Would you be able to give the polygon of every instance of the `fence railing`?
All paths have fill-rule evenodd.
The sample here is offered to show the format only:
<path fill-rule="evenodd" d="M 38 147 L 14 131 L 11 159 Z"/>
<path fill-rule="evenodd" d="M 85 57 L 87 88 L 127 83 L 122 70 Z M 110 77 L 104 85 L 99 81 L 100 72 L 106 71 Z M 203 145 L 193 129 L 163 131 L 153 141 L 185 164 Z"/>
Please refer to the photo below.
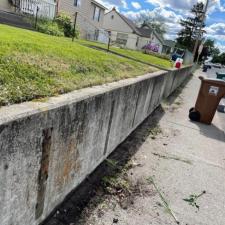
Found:
<path fill-rule="evenodd" d="M 51 19 L 52 19 L 55 17 L 56 11 L 56 4 L 54 0 L 20 0 L 18 5 L 19 9 L 20 12 L 28 14 L 35 15 L 38 13 L 38 16 L 45 17 Z"/>

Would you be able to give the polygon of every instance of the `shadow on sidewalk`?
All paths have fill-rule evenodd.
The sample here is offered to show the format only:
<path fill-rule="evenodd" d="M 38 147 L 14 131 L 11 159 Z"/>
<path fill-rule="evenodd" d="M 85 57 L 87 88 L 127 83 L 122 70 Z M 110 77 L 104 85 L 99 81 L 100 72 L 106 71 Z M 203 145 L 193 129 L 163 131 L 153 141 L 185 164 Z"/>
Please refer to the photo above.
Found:
<path fill-rule="evenodd" d="M 68 225 L 75 224 L 80 218 L 82 213 L 85 208 L 90 202 L 93 197 L 99 197 L 99 190 L 102 184 L 102 178 L 106 176 L 112 176 L 114 171 L 113 172 L 106 159 L 84 182 L 68 195 L 64 202 L 57 207 L 52 213 L 41 225 Z M 132 133 L 131 133 L 125 141 L 117 147 L 117 148 L 108 158 L 109 160 L 116 161 L 118 169 L 121 171 L 124 169 L 131 158 L 140 148 L 149 136 L 151 134 L 151 130 L 155 128 L 165 113 L 164 109 L 160 106 Z M 103 194 L 100 199 L 103 199 L 104 193 Z M 79 225 L 83 225 L 82 221 Z"/>
<path fill-rule="evenodd" d="M 209 138 L 217 140 L 223 142 L 225 142 L 225 135 L 224 131 L 219 128 L 215 125 L 214 124 L 208 125 L 200 123 L 196 123 L 191 121 L 192 123 L 196 124 L 199 128 L 201 134 Z"/>
<path fill-rule="evenodd" d="M 192 78 L 193 76 L 193 74 L 187 78 L 181 86 L 176 89 L 169 97 L 165 100 L 168 105 L 172 105 L 180 95 L 186 86 Z"/>

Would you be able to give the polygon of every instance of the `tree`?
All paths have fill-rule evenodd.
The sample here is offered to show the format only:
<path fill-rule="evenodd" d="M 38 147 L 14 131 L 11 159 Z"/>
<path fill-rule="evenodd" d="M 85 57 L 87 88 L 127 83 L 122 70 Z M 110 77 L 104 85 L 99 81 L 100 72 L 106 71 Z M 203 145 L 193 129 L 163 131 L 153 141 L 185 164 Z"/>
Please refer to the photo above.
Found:
<path fill-rule="evenodd" d="M 162 23 L 158 22 L 157 22 L 153 20 L 152 21 L 148 21 L 147 24 L 151 26 L 156 32 L 162 36 L 164 36 L 166 33 L 165 24 L 161 22 Z"/>
<path fill-rule="evenodd" d="M 204 5 L 201 1 L 200 3 L 195 4 L 191 10 L 191 12 L 193 15 L 193 17 L 188 17 L 185 19 L 180 21 L 181 26 L 183 27 L 181 31 L 178 33 L 177 44 L 178 42 L 177 46 L 180 47 L 185 48 L 191 51 L 193 51 L 195 42 L 198 37 L 199 32 L 201 32 L 201 38 L 205 32 L 205 31 L 200 29 L 203 27 L 204 29 L 205 25 L 204 23 L 202 27 L 202 23 L 204 18 Z"/>
<path fill-rule="evenodd" d="M 163 36 L 167 33 L 165 23 L 162 21 L 157 21 L 153 18 L 150 16 L 146 14 L 140 14 L 140 15 L 136 21 L 135 22 L 139 25 L 141 25 L 146 24 L 151 26 L 156 32 L 162 36 Z"/>
<path fill-rule="evenodd" d="M 209 56 L 214 58 L 215 57 L 219 55 L 220 54 L 220 50 L 216 47 L 215 46 L 215 41 L 213 40 L 208 38 L 204 43 L 202 53 L 200 54 L 199 61 L 203 61 L 207 60 L 207 59 Z"/>
<path fill-rule="evenodd" d="M 216 47 L 212 49 L 212 53 L 211 54 L 213 57 L 216 56 L 220 55 L 220 51 L 219 48 Z"/>
<path fill-rule="evenodd" d="M 215 46 L 215 41 L 211 39 L 207 39 L 204 43 L 204 47 L 208 49 L 208 56 L 213 56 L 213 57 L 220 54 L 220 50 L 216 47 Z"/>
<path fill-rule="evenodd" d="M 225 65 L 225 53 L 223 53 L 219 55 L 215 55 L 212 60 L 213 63 L 219 63 L 223 65 Z"/>

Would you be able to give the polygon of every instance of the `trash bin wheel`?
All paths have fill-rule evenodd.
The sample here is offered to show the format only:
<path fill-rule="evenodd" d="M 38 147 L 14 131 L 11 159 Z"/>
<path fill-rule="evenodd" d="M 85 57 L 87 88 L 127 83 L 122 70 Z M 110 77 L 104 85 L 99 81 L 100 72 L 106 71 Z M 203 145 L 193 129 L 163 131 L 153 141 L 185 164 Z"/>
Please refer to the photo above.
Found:
<path fill-rule="evenodd" d="M 217 111 L 223 113 L 225 113 L 225 105 L 220 105 L 217 107 Z"/>
<path fill-rule="evenodd" d="M 197 122 L 201 121 L 200 120 L 200 113 L 198 111 L 194 111 L 194 108 L 191 112 L 190 110 L 189 116 L 190 120 Z"/>
<path fill-rule="evenodd" d="M 193 111 L 194 111 L 195 108 L 193 106 L 191 109 L 190 107 L 189 113 Z"/>

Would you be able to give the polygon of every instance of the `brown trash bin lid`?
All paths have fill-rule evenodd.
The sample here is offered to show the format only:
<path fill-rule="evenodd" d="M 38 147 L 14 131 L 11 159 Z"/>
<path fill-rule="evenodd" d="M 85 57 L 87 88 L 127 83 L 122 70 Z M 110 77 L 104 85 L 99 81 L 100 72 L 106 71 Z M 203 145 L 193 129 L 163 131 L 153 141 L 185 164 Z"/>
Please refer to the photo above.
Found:
<path fill-rule="evenodd" d="M 207 83 L 212 84 L 218 85 L 224 87 L 225 87 L 225 81 L 220 79 L 206 78 L 208 79 L 202 78 L 204 77 L 199 77 L 199 79 Z"/>

